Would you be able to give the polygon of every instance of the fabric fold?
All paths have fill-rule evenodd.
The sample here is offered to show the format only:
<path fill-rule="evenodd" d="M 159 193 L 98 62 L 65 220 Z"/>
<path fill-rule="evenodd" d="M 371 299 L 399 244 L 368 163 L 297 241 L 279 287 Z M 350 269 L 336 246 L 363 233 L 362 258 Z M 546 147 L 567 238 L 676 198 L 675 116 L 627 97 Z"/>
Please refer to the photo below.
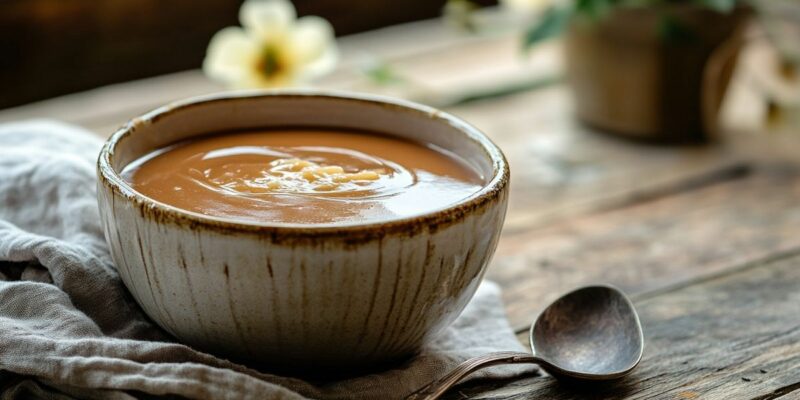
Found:
<path fill-rule="evenodd" d="M 102 141 L 80 128 L 49 121 L 31 121 L 0 125 L 0 372 L 0 388 L 4 389 L 0 399 L 46 398 L 51 399 L 88 398 L 130 399 L 174 394 L 192 399 L 274 399 L 401 398 L 439 376 L 465 359 L 495 351 L 524 351 L 506 320 L 497 284 L 484 282 L 473 300 L 455 323 L 411 360 L 381 372 L 321 384 L 266 373 L 181 345 L 147 318 L 122 283 L 112 263 L 102 234 L 95 196 L 95 161 Z M 483 378 L 504 378 L 536 372 L 535 366 L 501 366 L 474 375 Z"/>

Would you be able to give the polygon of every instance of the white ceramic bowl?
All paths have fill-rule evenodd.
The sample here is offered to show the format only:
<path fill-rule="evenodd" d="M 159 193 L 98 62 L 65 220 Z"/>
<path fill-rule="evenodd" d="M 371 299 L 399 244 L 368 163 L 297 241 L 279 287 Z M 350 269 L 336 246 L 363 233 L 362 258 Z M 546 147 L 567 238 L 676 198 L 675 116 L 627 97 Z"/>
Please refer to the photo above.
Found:
<path fill-rule="evenodd" d="M 455 319 L 475 292 L 498 240 L 507 205 L 509 170 L 502 152 L 477 129 L 446 113 L 413 103 L 369 96 L 325 92 L 283 91 L 216 95 L 192 99 L 163 107 L 135 119 L 112 135 L 98 158 L 98 195 L 105 235 L 121 278 L 140 305 L 153 320 L 183 342 L 211 352 L 235 358 L 285 367 L 361 367 L 409 356 Z M 437 145 L 460 156 L 484 176 L 484 188 L 452 206 L 411 217 L 372 223 L 317 225 L 242 222 L 185 211 L 137 194 L 120 176 L 120 171 L 133 160 L 151 151 L 177 141 L 211 133 L 286 126 L 323 127 L 375 131 Z"/>

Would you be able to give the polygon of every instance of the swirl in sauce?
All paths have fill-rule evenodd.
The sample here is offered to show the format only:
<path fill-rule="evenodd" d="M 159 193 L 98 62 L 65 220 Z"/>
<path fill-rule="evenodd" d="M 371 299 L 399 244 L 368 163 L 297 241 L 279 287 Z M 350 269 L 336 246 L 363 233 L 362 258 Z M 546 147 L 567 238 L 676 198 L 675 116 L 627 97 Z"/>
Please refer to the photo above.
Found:
<path fill-rule="evenodd" d="M 152 199 L 183 209 L 208 215 L 248 221 L 311 224 L 379 221 L 417 215 L 452 205 L 480 189 L 484 179 L 462 160 L 442 149 L 380 134 L 311 129 L 292 129 L 223 134 L 183 142 L 152 152 L 129 164 L 123 171 L 122 176 L 135 190 Z"/>

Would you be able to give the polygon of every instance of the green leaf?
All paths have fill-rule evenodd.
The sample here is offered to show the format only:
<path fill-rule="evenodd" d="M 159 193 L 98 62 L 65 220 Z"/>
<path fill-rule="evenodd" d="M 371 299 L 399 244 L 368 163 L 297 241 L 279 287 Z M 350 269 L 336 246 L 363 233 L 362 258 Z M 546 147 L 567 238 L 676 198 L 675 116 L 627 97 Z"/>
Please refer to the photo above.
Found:
<path fill-rule="evenodd" d="M 375 84 L 383 86 L 390 85 L 405 83 L 405 79 L 397 73 L 391 65 L 381 60 L 371 60 L 366 65 L 362 66 L 361 71 L 367 78 Z"/>
<path fill-rule="evenodd" d="M 731 11 L 735 8 L 737 4 L 737 0 L 696 0 L 700 5 L 704 6 L 721 13 L 727 13 Z"/>
<path fill-rule="evenodd" d="M 600 18 L 608 14 L 611 9 L 616 6 L 618 1 L 612 0 L 575 0 L 575 10 L 577 14 L 585 15 L 595 19 Z"/>
<path fill-rule="evenodd" d="M 526 50 L 530 49 L 533 45 L 558 35 L 564 31 L 572 15 L 573 9 L 566 7 L 551 7 L 545 11 L 543 15 L 532 25 L 526 31 L 523 38 L 523 48 Z"/>

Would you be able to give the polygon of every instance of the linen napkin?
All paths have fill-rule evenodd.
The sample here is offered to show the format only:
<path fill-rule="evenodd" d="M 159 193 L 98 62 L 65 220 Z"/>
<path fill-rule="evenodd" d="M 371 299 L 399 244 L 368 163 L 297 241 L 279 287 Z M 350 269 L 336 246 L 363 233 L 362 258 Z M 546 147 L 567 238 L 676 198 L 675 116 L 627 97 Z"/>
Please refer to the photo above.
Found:
<path fill-rule="evenodd" d="M 467 358 L 495 351 L 523 350 L 506 320 L 497 284 L 485 281 L 468 307 L 451 327 L 413 359 L 387 370 L 333 382 L 313 383 L 297 378 L 279 376 L 249 368 L 179 344 L 146 317 L 124 287 L 116 271 L 103 238 L 95 196 L 95 162 L 101 143 L 99 138 L 79 128 L 51 121 L 31 121 L 0 125 L 0 399 L 129 399 L 165 396 L 198 399 L 327 399 L 350 398 L 386 399 L 401 398 L 434 379 Z M 474 375 L 483 378 L 505 378 L 537 372 L 533 366 L 501 366 Z"/>

